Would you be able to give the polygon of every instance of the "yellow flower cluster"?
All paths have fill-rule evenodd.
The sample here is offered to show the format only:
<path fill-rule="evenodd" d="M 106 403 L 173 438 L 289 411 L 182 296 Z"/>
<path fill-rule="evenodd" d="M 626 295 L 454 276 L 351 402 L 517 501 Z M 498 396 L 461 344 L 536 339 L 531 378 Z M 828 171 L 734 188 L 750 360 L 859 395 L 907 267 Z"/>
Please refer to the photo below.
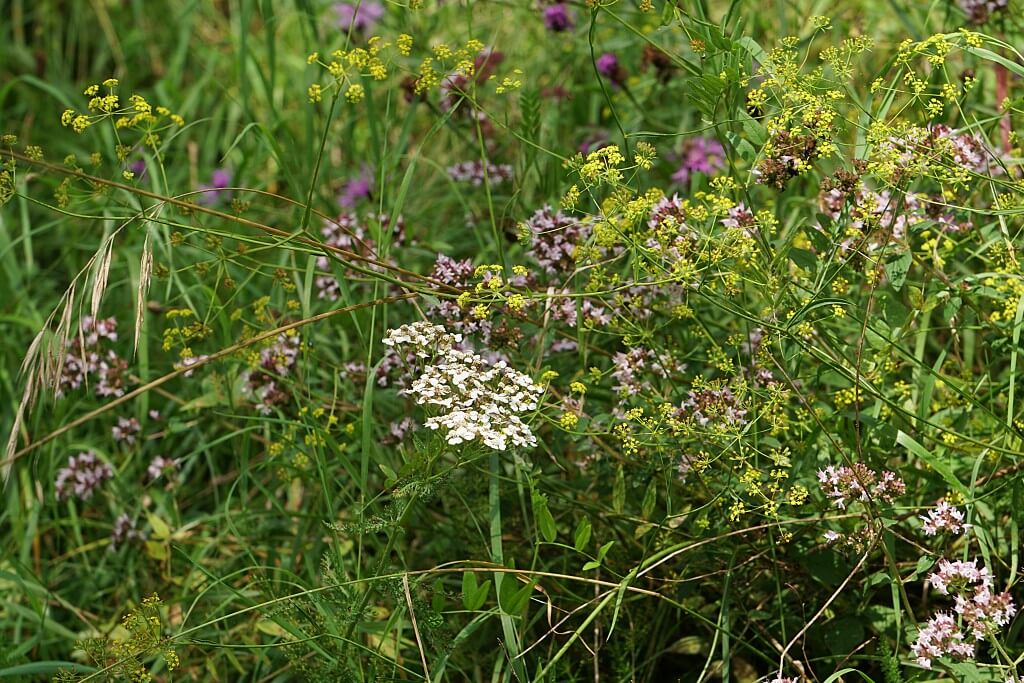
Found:
<path fill-rule="evenodd" d="M 445 77 L 454 75 L 463 77 L 468 80 L 474 78 L 476 74 L 475 61 L 484 49 L 484 44 L 476 39 L 470 39 L 462 46 L 454 50 L 446 44 L 442 43 L 434 46 L 432 50 L 432 56 L 425 57 L 420 63 L 414 89 L 416 94 L 422 94 L 440 85 Z"/>
<path fill-rule="evenodd" d="M 393 45 L 377 35 L 369 39 L 365 48 L 357 47 L 347 50 L 336 50 L 330 54 L 330 61 L 325 61 L 318 52 L 314 52 L 307 57 L 307 64 L 319 64 L 334 80 L 325 87 L 318 83 L 312 83 L 306 91 L 311 104 L 321 101 L 324 93 L 332 89 L 343 95 L 347 102 L 354 104 L 362 101 L 365 96 L 364 80 L 383 81 L 388 77 L 391 58 L 389 49 Z M 412 38 L 404 34 L 398 38 L 397 51 L 404 56 L 412 45 Z"/>
<path fill-rule="evenodd" d="M 185 122 L 183 117 L 164 106 L 153 107 L 142 95 L 134 94 L 129 97 L 127 106 L 122 106 L 119 96 L 115 92 L 119 84 L 118 80 L 112 78 L 103 81 L 102 87 L 106 89 L 106 94 L 101 94 L 101 84 L 93 84 L 84 89 L 84 94 L 90 98 L 86 108 L 89 113 L 82 113 L 72 109 L 66 109 L 61 115 L 61 122 L 63 126 L 72 128 L 76 133 L 81 133 L 91 126 L 106 119 L 113 119 L 116 129 L 134 129 L 143 133 L 143 144 L 156 149 L 160 143 L 159 133 L 171 127 L 182 127 Z M 123 159 L 127 153 L 119 149 L 119 158 Z"/>

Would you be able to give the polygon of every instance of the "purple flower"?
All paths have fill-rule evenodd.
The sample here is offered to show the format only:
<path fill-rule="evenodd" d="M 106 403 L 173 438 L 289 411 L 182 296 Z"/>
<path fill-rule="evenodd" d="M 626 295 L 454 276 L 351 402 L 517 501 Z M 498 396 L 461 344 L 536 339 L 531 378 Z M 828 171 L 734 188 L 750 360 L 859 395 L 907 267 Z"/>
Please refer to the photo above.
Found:
<path fill-rule="evenodd" d="M 334 10 L 337 16 L 337 24 L 340 29 L 346 32 L 350 29 L 362 33 L 371 33 L 377 24 L 385 14 L 385 8 L 380 3 L 357 0 L 353 3 L 334 3 Z"/>
<path fill-rule="evenodd" d="M 212 186 L 219 189 L 225 188 L 231 183 L 232 175 L 228 169 L 224 168 L 216 168 L 212 174 Z"/>
<path fill-rule="evenodd" d="M 92 451 L 69 457 L 67 466 L 58 472 L 55 482 L 56 496 L 58 500 L 74 497 L 84 501 L 90 498 L 103 482 L 113 477 L 113 468 L 107 463 L 99 459 Z"/>
<path fill-rule="evenodd" d="M 124 375 L 128 366 L 127 361 L 121 358 L 111 349 L 105 349 L 103 341 L 115 342 L 117 338 L 117 321 L 113 318 L 97 320 L 87 315 L 81 321 L 81 333 L 66 341 L 67 350 L 63 366 L 58 395 L 63 396 L 68 389 L 77 389 L 85 383 L 91 375 L 96 377 L 95 393 L 100 396 L 119 396 L 124 394 Z"/>
<path fill-rule="evenodd" d="M 692 173 L 697 172 L 707 175 L 711 175 L 716 171 L 724 168 L 724 148 L 715 138 L 702 136 L 691 138 L 684 143 L 681 157 L 681 165 L 671 178 L 680 184 L 687 184 Z"/>
<path fill-rule="evenodd" d="M 219 203 L 223 194 L 226 199 L 231 193 L 223 192 L 232 182 L 232 174 L 230 170 L 226 168 L 215 168 L 212 174 L 210 183 L 202 183 L 197 187 L 201 193 L 198 199 L 198 203 L 205 205 L 211 205 Z"/>
<path fill-rule="evenodd" d="M 126 514 L 122 513 L 115 521 L 112 531 L 108 548 L 109 552 L 116 552 L 119 546 L 127 542 L 136 541 L 143 541 L 147 538 L 145 532 L 138 531 L 135 519 Z"/>
<path fill-rule="evenodd" d="M 562 32 L 572 28 L 574 23 L 565 3 L 557 3 L 544 8 L 543 12 L 545 28 L 553 32 Z"/>
<path fill-rule="evenodd" d="M 140 180 L 145 177 L 147 168 L 145 159 L 139 158 L 127 165 L 127 170 L 134 174 L 136 178 Z"/>
<path fill-rule="evenodd" d="M 577 149 L 581 153 L 585 155 L 602 147 L 609 145 L 611 141 L 608 131 L 598 130 L 587 135 L 581 142 Z"/>
<path fill-rule="evenodd" d="M 1008 0 L 958 0 L 958 4 L 965 13 L 973 24 L 977 25 L 986 23 L 992 15 L 998 15 L 1004 13 L 1008 8 L 1009 4 Z"/>
<path fill-rule="evenodd" d="M 974 658 L 976 643 L 994 635 L 998 628 L 1008 626 L 1017 609 L 1008 592 L 992 593 L 992 577 L 987 568 L 977 566 L 977 561 L 950 561 L 943 558 L 938 563 L 939 570 L 928 577 L 929 582 L 941 593 L 955 597 L 954 613 L 938 612 L 921 628 L 911 650 L 920 666 L 931 669 L 932 660 L 948 655 L 959 660 Z"/>
<path fill-rule="evenodd" d="M 830 465 L 818 471 L 817 475 L 821 489 L 828 497 L 832 499 L 837 507 L 845 510 L 850 502 L 857 500 L 867 503 L 873 499 L 880 499 L 891 504 L 896 497 L 905 493 L 905 483 L 897 474 L 891 471 L 875 472 L 862 463 L 855 463 L 851 466 L 843 466 L 837 467 Z"/>
<path fill-rule="evenodd" d="M 485 168 L 484 163 L 480 160 L 474 160 L 459 163 L 449 166 L 446 170 L 450 178 L 458 182 L 464 182 L 478 187 L 484 184 L 485 177 L 493 185 L 511 181 L 513 176 L 513 170 L 511 166 L 506 164 L 495 164 L 488 161 Z"/>
<path fill-rule="evenodd" d="M 598 73 L 607 78 L 617 85 L 621 85 L 625 79 L 625 75 L 624 71 L 620 65 L 617 57 L 614 53 L 606 52 L 601 55 L 595 62 Z"/>
<path fill-rule="evenodd" d="M 123 441 L 130 445 L 134 444 L 141 430 L 141 426 L 138 420 L 133 417 L 131 418 L 119 417 L 116 426 L 112 427 L 112 436 L 113 440 L 119 442 Z"/>
<path fill-rule="evenodd" d="M 279 334 L 275 342 L 271 345 L 262 349 L 259 358 L 259 367 L 244 372 L 242 393 L 253 400 L 261 414 L 269 415 L 275 405 L 285 404 L 293 397 L 287 386 L 280 380 L 290 375 L 297 362 L 301 346 L 301 338 L 292 330 L 287 333 Z"/>
<path fill-rule="evenodd" d="M 370 197 L 372 188 L 373 176 L 371 169 L 364 165 L 359 175 L 348 180 L 337 200 L 340 206 L 347 210 L 351 210 L 356 204 L 358 200 Z"/>
<path fill-rule="evenodd" d="M 575 253 L 578 246 L 583 246 L 591 234 L 592 226 L 589 221 L 581 220 L 566 215 L 560 210 L 554 210 L 548 205 L 537 211 L 527 220 L 523 224 L 529 231 L 531 243 L 528 253 L 551 275 L 572 273 L 576 269 Z"/>
<path fill-rule="evenodd" d="M 152 459 L 147 468 L 147 474 L 150 480 L 155 481 L 166 474 L 170 480 L 178 470 L 179 464 L 178 459 L 169 458 L 162 455 L 158 455 Z"/>

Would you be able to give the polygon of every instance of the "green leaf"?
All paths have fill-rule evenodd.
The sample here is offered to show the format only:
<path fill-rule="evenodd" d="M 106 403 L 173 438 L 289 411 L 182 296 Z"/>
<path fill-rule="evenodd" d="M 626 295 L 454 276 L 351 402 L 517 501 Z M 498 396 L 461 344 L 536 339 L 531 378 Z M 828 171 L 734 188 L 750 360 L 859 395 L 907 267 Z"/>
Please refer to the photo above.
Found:
<path fill-rule="evenodd" d="M 855 674 L 859 675 L 862 680 L 871 683 L 875 683 L 873 679 L 866 674 L 852 668 L 845 668 L 836 672 L 827 678 L 823 683 L 836 683 L 841 680 L 844 675 Z"/>
<path fill-rule="evenodd" d="M 947 321 L 952 322 L 962 306 L 962 299 L 958 296 L 953 296 L 945 305 L 943 309 L 943 318 Z"/>
<path fill-rule="evenodd" d="M 148 516 L 148 520 L 152 530 L 151 538 L 156 541 L 163 541 L 169 539 L 171 535 L 171 530 L 168 524 L 155 514 L 149 512 Z"/>
<path fill-rule="evenodd" d="M 379 463 L 378 467 L 385 476 L 386 478 L 386 484 L 392 484 L 398 480 L 398 475 L 391 467 L 384 463 Z"/>
<path fill-rule="evenodd" d="M 634 531 L 634 539 L 639 539 L 658 526 L 653 523 L 647 522 L 639 525 L 637 527 Z"/>
<path fill-rule="evenodd" d="M 574 547 L 578 552 L 582 552 L 588 544 L 592 534 L 592 527 L 588 518 L 584 518 L 579 523 L 576 529 L 574 537 Z"/>
<path fill-rule="evenodd" d="M 624 472 L 621 463 L 618 467 L 613 487 L 612 503 L 613 509 L 616 513 L 620 513 L 624 510 L 626 490 Z"/>
<path fill-rule="evenodd" d="M 471 610 L 478 610 L 485 604 L 488 599 L 492 581 L 488 580 L 481 584 L 474 596 L 471 605 Z"/>
<path fill-rule="evenodd" d="M 491 581 L 489 580 L 478 586 L 474 572 L 465 572 L 463 575 L 462 597 L 464 607 L 470 611 L 475 611 L 480 609 L 488 599 L 491 585 Z"/>
<path fill-rule="evenodd" d="M 168 555 L 167 547 L 161 542 L 149 540 L 145 542 L 146 552 L 151 558 L 160 561 L 165 560 Z"/>
<path fill-rule="evenodd" d="M 990 50 L 984 48 L 967 45 L 961 48 L 966 52 L 973 54 L 984 59 L 996 62 L 1019 76 L 1024 77 L 1024 67 L 1018 63 L 1008 59 Z"/>
<path fill-rule="evenodd" d="M 582 571 L 588 571 L 599 568 L 601 565 L 601 563 L 596 561 L 589 561 L 582 566 Z"/>
<path fill-rule="evenodd" d="M 607 553 L 610 549 L 616 542 L 613 540 L 608 542 L 601 546 L 599 550 L 596 558 L 598 562 L 603 562 L 604 559 Z"/>
<path fill-rule="evenodd" d="M 817 257 L 810 251 L 795 247 L 789 250 L 790 259 L 800 268 L 812 274 L 816 271 L 818 263 Z"/>
<path fill-rule="evenodd" d="M 607 637 L 610 638 L 615 629 L 622 603 L 629 586 L 636 577 L 640 567 L 634 567 L 632 571 L 624 578 L 617 589 L 617 591 L 612 620 Z"/>
<path fill-rule="evenodd" d="M 476 594 L 478 587 L 476 578 L 473 572 L 467 571 L 463 573 L 462 588 L 462 594 L 463 604 L 466 609 L 472 609 L 470 606 Z"/>
<path fill-rule="evenodd" d="M 93 667 L 74 662 L 49 660 L 11 666 L 0 669 L 0 678 L 19 678 L 25 676 L 35 676 L 55 674 L 62 669 L 68 669 L 78 673 L 91 673 L 97 670 Z"/>
<path fill-rule="evenodd" d="M 554 541 L 557 536 L 557 530 L 555 521 L 548 507 L 546 495 L 534 491 L 532 497 L 535 517 L 542 536 L 549 543 Z"/>
<path fill-rule="evenodd" d="M 642 502 L 641 513 L 642 518 L 649 519 L 653 512 L 657 499 L 657 481 L 652 479 L 647 488 Z"/>
<path fill-rule="evenodd" d="M 885 267 L 886 276 L 894 290 L 899 291 L 905 282 L 908 274 L 913 262 L 913 257 L 912 252 L 908 250 L 900 254 L 886 262 Z"/>
<path fill-rule="evenodd" d="M 969 490 L 959 480 L 948 465 L 934 455 L 912 437 L 901 430 L 897 436 L 897 443 L 905 447 L 912 454 L 922 459 L 950 485 L 967 499 L 971 498 Z"/>
<path fill-rule="evenodd" d="M 751 37 L 744 36 L 737 39 L 735 42 L 750 54 L 752 58 L 760 64 L 765 65 L 768 60 L 765 50 Z"/>
<path fill-rule="evenodd" d="M 768 138 L 767 130 L 765 126 L 745 112 L 739 112 L 739 118 L 746 138 L 753 147 L 760 148 L 767 142 Z"/>
<path fill-rule="evenodd" d="M 439 613 L 444 611 L 445 603 L 445 593 L 444 584 L 441 579 L 437 579 L 434 584 L 434 588 L 432 592 L 432 608 L 434 611 Z"/>
<path fill-rule="evenodd" d="M 918 559 L 914 572 L 911 577 L 905 580 L 904 583 L 908 583 L 920 576 L 931 569 L 935 562 L 935 558 L 925 555 Z"/>
<path fill-rule="evenodd" d="M 506 576 L 506 580 L 502 582 L 499 597 L 499 607 L 505 613 L 511 616 L 518 616 L 524 611 L 529 601 L 529 598 L 534 588 L 534 583 L 530 582 L 516 590 L 517 582 Z"/>
<path fill-rule="evenodd" d="M 817 631 L 815 639 L 819 641 L 821 646 L 837 655 L 845 654 L 854 651 L 863 641 L 865 634 L 863 623 L 861 619 L 856 617 L 843 617 L 829 622 L 820 627 Z"/>

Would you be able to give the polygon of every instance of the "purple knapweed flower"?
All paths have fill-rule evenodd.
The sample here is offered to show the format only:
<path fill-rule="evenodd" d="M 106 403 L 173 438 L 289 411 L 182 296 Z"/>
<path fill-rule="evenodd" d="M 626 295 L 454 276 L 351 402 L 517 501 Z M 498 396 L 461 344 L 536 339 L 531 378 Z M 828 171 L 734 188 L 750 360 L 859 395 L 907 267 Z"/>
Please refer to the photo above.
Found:
<path fill-rule="evenodd" d="M 363 166 L 359 175 L 347 181 L 337 199 L 339 205 L 346 210 L 350 210 L 355 207 L 358 200 L 371 197 L 373 178 L 373 174 L 371 170 L 368 166 Z"/>
<path fill-rule="evenodd" d="M 140 180 L 145 177 L 147 168 L 145 159 L 139 158 L 129 163 L 127 167 L 127 170 L 134 174 L 135 178 Z"/>
<path fill-rule="evenodd" d="M 545 27 L 552 32 L 563 32 L 570 29 L 575 25 L 565 3 L 556 3 L 543 8 L 543 14 Z"/>
<path fill-rule="evenodd" d="M 619 63 L 618 57 L 613 53 L 607 52 L 599 56 L 595 62 L 598 73 L 612 81 L 616 85 L 621 85 L 625 80 L 625 73 Z"/>
<path fill-rule="evenodd" d="M 377 2 L 358 1 L 350 3 L 345 2 L 335 3 L 334 8 L 337 18 L 337 24 L 340 29 L 347 32 L 350 28 L 354 31 L 361 33 L 371 33 L 378 22 L 385 16 L 385 9 L 383 5 Z"/>
<path fill-rule="evenodd" d="M 724 159 L 725 155 L 724 149 L 720 142 L 711 137 L 700 136 L 691 138 L 684 142 L 681 158 L 681 165 L 671 178 L 679 184 L 687 184 L 692 174 L 698 172 L 708 176 L 725 167 Z"/>
<path fill-rule="evenodd" d="M 203 205 L 211 205 L 219 203 L 222 198 L 226 198 L 231 194 L 223 191 L 232 184 L 232 172 L 226 168 L 217 168 L 212 172 L 210 183 L 200 183 L 197 189 L 200 191 L 197 202 Z"/>

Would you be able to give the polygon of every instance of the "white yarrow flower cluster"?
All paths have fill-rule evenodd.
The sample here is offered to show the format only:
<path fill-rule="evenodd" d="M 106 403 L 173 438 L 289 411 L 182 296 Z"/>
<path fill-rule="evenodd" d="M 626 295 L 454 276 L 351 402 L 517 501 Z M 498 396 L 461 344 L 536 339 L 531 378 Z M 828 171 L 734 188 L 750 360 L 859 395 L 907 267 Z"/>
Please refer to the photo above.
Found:
<path fill-rule="evenodd" d="M 424 424 L 427 428 L 444 431 L 447 443 L 454 445 L 478 440 L 494 450 L 507 450 L 509 446 L 536 446 L 536 437 L 519 415 L 536 409 L 543 389 L 528 376 L 510 367 L 503 361 L 490 363 L 477 354 L 456 349 L 455 345 L 462 341 L 461 335 L 448 333 L 443 326 L 417 322 L 389 331 L 382 343 L 413 353 L 416 357 L 430 360 L 405 393 L 413 396 L 418 404 L 443 409 L 443 413 L 428 418 Z"/>

